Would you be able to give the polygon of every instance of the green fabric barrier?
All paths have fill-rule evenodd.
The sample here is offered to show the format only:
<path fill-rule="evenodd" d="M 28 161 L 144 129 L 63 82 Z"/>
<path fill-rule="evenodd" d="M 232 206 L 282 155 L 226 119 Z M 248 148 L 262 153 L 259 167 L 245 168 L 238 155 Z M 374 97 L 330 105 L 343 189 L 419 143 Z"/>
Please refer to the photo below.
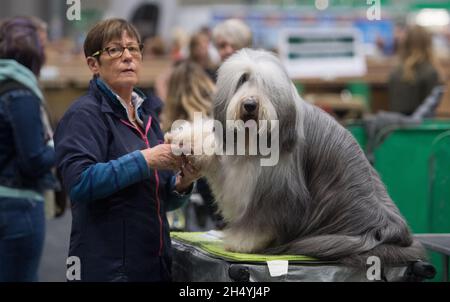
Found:
<path fill-rule="evenodd" d="M 428 162 L 433 150 L 432 143 L 441 134 L 450 130 L 450 120 L 425 120 L 421 125 L 401 127 L 393 126 L 388 126 L 380 132 L 379 136 L 384 136 L 384 132 L 389 133 L 384 141 L 374 150 L 375 160 L 375 168 L 380 175 L 391 197 L 407 220 L 414 233 L 430 233 L 434 231 L 430 229 L 429 184 L 429 166 Z M 365 132 L 361 123 L 355 122 L 345 126 L 353 135 L 363 149 L 366 144 L 366 137 Z"/>
<path fill-rule="evenodd" d="M 300 262 L 305 262 L 312 261 L 317 262 L 317 259 L 311 257 L 299 255 L 275 255 L 253 254 L 239 253 L 226 251 L 223 247 L 222 240 L 217 236 L 217 232 L 171 232 L 172 239 L 175 239 L 197 247 L 207 252 L 212 255 L 229 261 L 246 262 L 264 262 L 274 260 L 284 260 Z"/>
<path fill-rule="evenodd" d="M 450 233 L 450 131 L 447 131 L 436 137 L 431 146 L 431 154 L 429 158 L 429 212 L 429 218 L 428 220 L 430 233 Z M 430 252 L 432 264 L 436 267 L 437 273 L 434 280 L 439 281 L 443 280 L 444 263 L 441 254 L 435 252 L 431 253 Z"/>
<path fill-rule="evenodd" d="M 375 149 L 375 168 L 380 175 L 390 195 L 414 233 L 450 233 L 450 124 L 449 120 L 433 120 L 425 120 L 420 126 L 409 126 L 404 128 L 394 127 L 385 131 L 391 132 L 382 143 Z M 345 126 L 354 136 L 363 149 L 366 142 L 366 136 L 361 123 L 352 123 Z M 441 280 L 443 264 L 440 256 L 434 253 L 430 253 L 432 262 L 438 272 L 434 280 Z"/>
<path fill-rule="evenodd" d="M 430 191 L 429 202 L 430 208 L 429 227 L 430 233 L 450 233 L 450 131 L 447 131 L 436 137 L 432 145 L 432 149 L 429 161 L 429 185 Z"/>
<path fill-rule="evenodd" d="M 354 137 L 362 149 L 365 150 L 367 140 L 365 131 L 362 125 L 362 123 L 357 122 L 353 122 L 346 125 L 345 126 L 347 129 Z"/>
<path fill-rule="evenodd" d="M 372 106 L 371 99 L 372 98 L 371 93 L 370 87 L 367 83 L 363 82 L 349 82 L 347 85 L 347 89 L 350 91 L 353 96 L 358 96 L 362 98 L 364 102 L 365 109 L 369 111 L 371 111 Z"/>
<path fill-rule="evenodd" d="M 397 129 L 391 132 L 385 140 L 375 150 L 375 168 L 380 175 L 387 188 L 390 195 L 400 210 L 407 220 L 414 233 L 429 233 L 433 231 L 429 229 L 430 224 L 429 189 L 428 185 L 429 181 L 429 169 L 428 164 L 429 158 L 432 152 L 432 144 L 435 138 L 444 132 L 450 130 L 450 123 L 435 123 L 427 122 L 419 126 Z"/>

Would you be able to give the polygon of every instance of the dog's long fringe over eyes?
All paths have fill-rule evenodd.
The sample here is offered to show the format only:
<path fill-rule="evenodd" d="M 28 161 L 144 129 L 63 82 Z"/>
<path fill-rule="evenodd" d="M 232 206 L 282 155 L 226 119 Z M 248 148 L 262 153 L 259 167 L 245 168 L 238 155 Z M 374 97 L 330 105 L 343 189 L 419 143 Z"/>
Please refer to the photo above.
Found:
<path fill-rule="evenodd" d="M 245 73 L 240 76 L 242 77 L 240 77 L 236 87 L 235 92 L 246 82 L 248 81 L 249 77 L 250 76 L 246 73 Z"/>

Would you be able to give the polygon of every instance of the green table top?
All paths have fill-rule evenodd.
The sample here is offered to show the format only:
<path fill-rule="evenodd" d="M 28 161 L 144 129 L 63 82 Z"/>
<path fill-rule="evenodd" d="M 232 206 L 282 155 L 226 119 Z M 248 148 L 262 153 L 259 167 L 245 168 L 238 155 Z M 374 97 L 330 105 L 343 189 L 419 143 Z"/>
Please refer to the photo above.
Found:
<path fill-rule="evenodd" d="M 212 255 L 227 260 L 241 262 L 265 262 L 275 260 L 285 260 L 299 262 L 317 262 L 317 259 L 301 255 L 275 255 L 253 254 L 239 253 L 227 251 L 224 249 L 221 237 L 222 233 L 218 231 L 211 231 L 207 232 L 172 232 L 171 237 L 176 240 L 184 242 L 199 248 Z"/>

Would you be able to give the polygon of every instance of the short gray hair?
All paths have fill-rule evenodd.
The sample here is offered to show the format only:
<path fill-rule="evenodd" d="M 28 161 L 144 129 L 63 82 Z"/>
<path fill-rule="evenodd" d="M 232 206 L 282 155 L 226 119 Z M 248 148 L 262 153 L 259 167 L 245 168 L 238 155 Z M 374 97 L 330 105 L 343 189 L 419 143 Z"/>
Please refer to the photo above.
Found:
<path fill-rule="evenodd" d="M 215 44 L 217 43 L 217 38 L 221 37 L 226 40 L 231 44 L 236 47 L 237 50 L 242 48 L 251 47 L 252 43 L 252 33 L 250 29 L 247 24 L 242 21 L 238 19 L 230 19 L 218 24 L 213 30 L 212 36 Z"/>

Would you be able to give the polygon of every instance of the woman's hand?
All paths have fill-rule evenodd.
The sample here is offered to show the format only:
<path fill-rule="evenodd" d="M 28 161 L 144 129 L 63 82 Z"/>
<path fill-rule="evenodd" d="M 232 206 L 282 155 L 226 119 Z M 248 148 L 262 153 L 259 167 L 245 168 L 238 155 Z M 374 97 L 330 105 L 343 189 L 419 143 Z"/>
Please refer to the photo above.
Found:
<path fill-rule="evenodd" d="M 149 167 L 154 169 L 179 170 L 182 165 L 182 160 L 181 156 L 177 156 L 173 154 L 172 149 L 172 144 L 161 144 L 141 151 Z"/>
<path fill-rule="evenodd" d="M 200 171 L 193 166 L 189 161 L 185 155 L 178 156 L 173 154 L 172 149 L 175 145 L 167 144 L 161 144 L 149 149 L 141 150 L 141 151 L 149 167 L 155 169 L 164 169 L 169 170 L 182 171 L 177 176 L 175 188 L 179 193 L 186 191 L 191 185 L 194 181 L 201 177 Z"/>
<path fill-rule="evenodd" d="M 194 181 L 201 177 L 200 171 L 194 167 L 190 163 L 185 156 L 182 156 L 183 162 L 182 166 L 181 167 L 181 173 L 178 173 L 175 187 L 177 192 L 183 192 L 187 190 L 191 185 Z"/>

